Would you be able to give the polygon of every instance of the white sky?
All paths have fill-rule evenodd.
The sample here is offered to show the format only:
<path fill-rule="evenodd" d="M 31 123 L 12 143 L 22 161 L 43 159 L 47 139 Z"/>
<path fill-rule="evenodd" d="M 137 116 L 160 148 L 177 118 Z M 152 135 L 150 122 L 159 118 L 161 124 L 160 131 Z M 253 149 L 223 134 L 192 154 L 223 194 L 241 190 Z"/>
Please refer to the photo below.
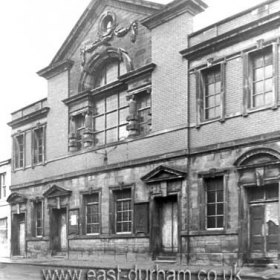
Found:
<path fill-rule="evenodd" d="M 11 119 L 10 113 L 47 96 L 47 82 L 36 74 L 36 72 L 47 66 L 50 62 L 91 0 L 2 0 L 0 3 L 0 32 L 1 36 L 0 53 L 0 74 L 1 88 L 0 93 L 1 97 L 0 106 L 0 161 L 7 159 L 11 157 L 11 145 L 10 128 L 6 125 Z M 203 0 L 209 7 L 207 11 L 196 17 L 195 24 L 195 29 L 201 28 L 219 20 L 262 2 L 262 0 Z M 165 4 L 171 0 L 155 0 L 153 1 Z"/>

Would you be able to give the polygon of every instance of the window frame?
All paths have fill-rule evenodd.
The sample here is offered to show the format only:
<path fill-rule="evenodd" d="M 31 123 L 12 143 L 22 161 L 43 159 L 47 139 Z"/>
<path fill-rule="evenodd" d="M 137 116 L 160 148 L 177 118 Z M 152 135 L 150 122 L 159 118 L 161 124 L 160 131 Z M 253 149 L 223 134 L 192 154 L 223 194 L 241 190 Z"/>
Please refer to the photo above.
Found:
<path fill-rule="evenodd" d="M 224 230 L 225 226 L 225 194 L 224 177 L 222 176 L 217 176 L 213 177 L 210 177 L 204 178 L 205 200 L 205 229 L 209 231 L 216 230 Z M 222 201 L 218 200 L 218 191 L 221 191 L 221 189 L 209 190 L 211 183 L 208 182 L 216 179 L 217 181 L 217 179 L 221 180 L 223 194 L 222 195 L 223 200 Z M 214 218 L 216 226 L 218 222 L 218 217 L 222 217 L 223 219 L 223 226 L 221 227 L 215 226 L 217 227 L 208 227 L 209 218 Z M 215 214 L 213 215 L 209 215 L 208 212 L 208 207 L 210 206 L 214 206 L 215 208 Z M 209 202 L 209 192 L 214 193 L 215 198 L 215 202 Z M 217 209 L 220 204 L 224 205 L 223 206 L 223 212 L 222 214 L 218 214 L 218 209 Z M 217 188 L 216 184 L 214 187 Z"/>
<path fill-rule="evenodd" d="M 122 185 L 124 186 L 114 187 L 110 189 L 110 203 L 109 207 L 110 221 L 110 232 L 111 234 L 120 235 L 133 235 L 134 233 L 134 186 L 132 185 Z M 122 192 L 125 191 L 130 191 L 130 204 L 131 218 L 129 222 L 131 223 L 131 230 L 129 231 L 117 231 L 117 203 L 116 198 L 117 194 Z"/>
<path fill-rule="evenodd" d="M 218 120 L 221 122 L 225 122 L 225 106 L 226 84 L 226 60 L 222 60 L 224 61 L 209 64 L 205 67 L 199 70 L 195 71 L 196 77 L 196 127 L 200 127 L 201 124 Z M 207 74 L 219 68 L 220 75 L 220 90 L 219 94 L 220 96 L 220 100 L 219 107 L 218 105 L 220 114 L 212 118 L 206 118 L 206 109 L 209 109 L 210 107 L 206 108 L 206 102 L 207 92 L 206 85 Z M 215 96 L 218 94 L 214 94 Z"/>
<path fill-rule="evenodd" d="M 126 111 L 126 118 L 129 113 L 129 105 L 126 98 L 126 92 L 121 90 L 112 93 L 97 97 L 93 101 L 94 106 L 93 121 L 93 129 L 94 143 L 94 147 L 105 146 L 122 141 L 128 137 L 128 131 L 126 130 L 127 135 L 123 138 L 121 137 L 120 128 L 126 128 L 128 123 L 126 119 L 122 124 L 120 115 L 122 111 Z M 107 100 L 113 96 L 117 96 L 117 107 L 113 109 L 107 109 Z M 108 126 L 107 120 L 107 116 L 114 113 L 118 114 L 117 115 L 117 124 L 113 126 Z M 113 130 L 117 130 L 117 140 L 108 142 L 108 132 Z M 96 130 L 97 125 L 96 124 L 96 120 L 99 118 L 103 118 L 102 129 Z M 103 105 L 104 111 L 100 113 L 97 112 L 96 104 L 102 101 Z M 99 145 L 97 136 L 98 134 L 103 135 L 103 142 Z M 121 101 L 121 96 L 122 94 L 126 102 L 122 107 Z"/>
<path fill-rule="evenodd" d="M 43 200 L 33 201 L 34 205 L 34 237 L 39 238 L 43 237 L 44 235 L 44 204 Z M 38 217 L 38 209 L 40 209 L 40 217 Z M 41 223 L 41 226 L 38 226 L 38 219 Z M 38 234 L 38 229 L 41 229 L 41 234 Z"/>
<path fill-rule="evenodd" d="M 229 172 L 231 172 L 227 169 L 219 169 L 221 170 L 209 171 L 202 171 L 198 173 L 198 186 L 199 184 L 198 193 L 199 215 L 199 230 L 205 233 L 214 233 L 227 232 L 228 228 L 228 209 L 230 202 L 230 198 L 228 194 L 228 190 Z M 205 181 L 214 178 L 218 177 L 222 177 L 223 186 L 224 194 L 223 199 L 224 197 L 224 215 L 223 228 L 207 228 L 207 187 Z"/>
<path fill-rule="evenodd" d="M 278 84 L 278 72 L 279 74 L 278 65 L 279 49 L 277 41 L 269 44 L 264 45 L 262 44 L 256 48 L 242 53 L 243 65 L 243 116 L 247 116 L 250 111 L 254 111 L 263 109 L 267 108 L 276 109 L 278 105 L 278 98 L 277 94 Z M 271 53 L 272 59 L 271 57 L 272 63 L 272 77 L 271 75 L 272 83 L 272 88 L 271 93 L 272 103 L 264 103 L 258 106 L 253 106 L 253 96 L 257 96 L 255 95 L 253 86 L 254 82 L 253 75 L 253 65 L 254 57 L 263 56 L 267 52 Z"/>
<path fill-rule="evenodd" d="M 26 146 L 25 133 L 19 133 L 13 136 L 13 157 L 14 161 L 13 166 L 15 171 L 16 170 L 23 169 L 25 166 L 25 158 Z M 18 140 L 20 136 L 21 138 L 22 136 L 22 144 L 20 144 Z M 21 149 L 22 146 L 22 151 Z"/>
<path fill-rule="evenodd" d="M 142 136 L 148 135 L 151 129 L 151 117 L 146 120 L 141 121 L 141 113 L 145 111 L 147 111 L 149 116 L 150 114 L 151 116 L 152 101 L 151 94 L 152 93 L 147 90 L 137 94 L 135 98 L 136 100 L 137 114 L 139 121 L 139 135 Z M 143 107 L 140 107 L 140 99 L 144 99 L 143 96 L 145 97 L 145 96 L 149 97 L 145 101 L 146 103 L 150 103 L 149 104 Z M 141 128 L 141 127 L 143 127 L 143 133 Z"/>
<path fill-rule="evenodd" d="M 46 126 L 38 126 L 32 130 L 32 165 L 37 165 L 44 164 L 45 160 L 46 141 Z M 40 130 L 42 131 L 41 147 L 42 151 L 41 154 L 39 153 L 40 147 L 41 146 L 37 143 L 41 140 L 39 138 L 38 140 L 38 135 L 37 135 Z M 41 155 L 42 159 L 41 162 L 39 159 Z"/>
<path fill-rule="evenodd" d="M 101 192 L 99 191 L 94 191 L 92 192 L 83 194 L 83 199 L 84 217 L 84 231 L 85 235 L 89 236 L 93 236 L 100 235 L 101 233 L 101 217 Z M 88 214 L 88 210 L 87 206 L 89 205 L 97 205 L 98 212 L 97 214 L 98 218 L 98 232 L 87 232 L 88 220 L 87 222 Z M 87 201 L 89 196 L 98 196 L 97 199 L 97 201 L 95 202 L 88 203 Z M 97 224 L 97 223 L 89 223 L 92 224 Z"/>
<path fill-rule="evenodd" d="M 6 198 L 7 193 L 6 192 L 6 174 L 8 173 L 4 172 L 2 173 L 0 173 L 0 199 L 2 199 Z"/>

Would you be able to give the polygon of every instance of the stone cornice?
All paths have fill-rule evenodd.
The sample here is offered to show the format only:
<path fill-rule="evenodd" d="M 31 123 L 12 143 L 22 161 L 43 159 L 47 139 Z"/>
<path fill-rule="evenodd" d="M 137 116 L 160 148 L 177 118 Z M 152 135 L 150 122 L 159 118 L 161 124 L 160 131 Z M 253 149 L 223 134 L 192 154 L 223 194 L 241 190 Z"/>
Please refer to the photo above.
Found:
<path fill-rule="evenodd" d="M 63 100 L 62 101 L 68 106 L 76 102 L 80 102 L 85 100 L 89 100 L 92 96 L 95 96 L 103 93 L 107 93 L 108 91 L 113 92 L 111 91 L 117 90 L 125 86 L 124 83 L 118 80 L 119 81 L 114 82 L 104 86 L 94 89 L 85 91 L 76 95 L 75 95 Z"/>
<path fill-rule="evenodd" d="M 40 118 L 46 117 L 49 111 L 49 107 L 45 107 L 41 109 L 24 116 L 14 120 L 8 123 L 8 125 L 14 129 L 19 127 L 27 123 L 29 123 L 35 120 L 42 119 Z"/>
<path fill-rule="evenodd" d="M 280 12 L 276 12 L 278 13 L 271 14 L 260 19 L 254 21 L 225 33 L 218 36 L 202 42 L 189 48 L 180 51 L 180 53 L 184 58 L 188 59 L 193 60 L 197 58 L 230 46 L 237 43 L 256 36 L 279 26 L 280 22 Z"/>
<path fill-rule="evenodd" d="M 59 74 L 69 69 L 73 66 L 74 62 L 70 60 L 66 60 L 61 62 L 60 62 L 53 64 L 52 64 L 41 70 L 37 72 L 38 75 L 47 79 L 51 79 L 50 78 Z"/>
<path fill-rule="evenodd" d="M 188 12 L 193 15 L 195 15 L 203 11 L 208 7 L 203 1 L 199 0 L 177 0 L 173 1 L 164 8 L 158 12 L 143 20 L 141 22 L 143 25 L 150 29 L 152 29 L 178 16 L 184 13 Z"/>
<path fill-rule="evenodd" d="M 151 63 L 144 66 L 133 71 L 127 73 L 121 76 L 120 76 L 119 80 L 122 81 L 126 82 L 130 80 L 138 77 L 142 75 L 144 75 L 151 72 L 155 69 L 156 65 L 157 64 Z"/>

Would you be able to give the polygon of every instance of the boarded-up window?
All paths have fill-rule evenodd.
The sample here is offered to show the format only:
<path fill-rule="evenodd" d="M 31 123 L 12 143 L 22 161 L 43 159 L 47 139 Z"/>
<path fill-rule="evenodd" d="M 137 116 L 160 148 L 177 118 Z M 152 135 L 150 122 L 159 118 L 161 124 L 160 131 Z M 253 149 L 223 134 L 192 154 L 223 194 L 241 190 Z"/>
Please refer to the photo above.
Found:
<path fill-rule="evenodd" d="M 134 205 L 134 221 L 135 233 L 142 233 L 147 234 L 149 231 L 149 203 L 145 203 L 138 203 Z"/>

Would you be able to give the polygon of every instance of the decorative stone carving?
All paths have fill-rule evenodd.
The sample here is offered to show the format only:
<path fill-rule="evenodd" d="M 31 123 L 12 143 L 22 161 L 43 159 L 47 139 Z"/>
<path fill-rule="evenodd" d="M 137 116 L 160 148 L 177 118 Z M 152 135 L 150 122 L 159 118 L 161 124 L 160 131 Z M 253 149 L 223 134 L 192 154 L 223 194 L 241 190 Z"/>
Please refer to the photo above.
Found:
<path fill-rule="evenodd" d="M 110 46 L 110 41 L 116 37 L 120 38 L 126 36 L 130 31 L 131 35 L 131 42 L 135 43 L 137 38 L 138 30 L 138 22 L 134 21 L 127 27 L 123 27 L 117 28 L 118 24 L 116 22 L 114 14 L 110 12 L 106 12 L 101 18 L 99 26 L 98 39 L 94 41 L 88 41 L 84 43 L 80 49 L 81 59 L 81 65 L 83 70 L 86 63 L 86 53 L 91 53 L 101 45 Z"/>
<path fill-rule="evenodd" d="M 85 116 L 85 128 L 82 137 L 83 144 L 84 148 L 86 148 L 92 146 L 93 142 L 93 131 L 92 126 L 93 128 L 93 122 L 92 115 L 90 111 L 87 111 L 86 115 Z"/>
<path fill-rule="evenodd" d="M 78 139 L 75 129 L 75 124 L 74 119 L 72 116 L 70 119 L 70 131 L 68 139 L 68 145 L 69 151 L 73 152 L 78 150 Z"/>
<path fill-rule="evenodd" d="M 137 111 L 137 104 L 135 100 L 135 96 L 133 95 L 131 95 L 128 104 L 129 102 L 129 114 L 127 118 L 128 123 L 129 122 L 127 126 L 127 129 L 129 133 L 129 137 L 135 136 L 139 134 L 139 121 Z"/>

